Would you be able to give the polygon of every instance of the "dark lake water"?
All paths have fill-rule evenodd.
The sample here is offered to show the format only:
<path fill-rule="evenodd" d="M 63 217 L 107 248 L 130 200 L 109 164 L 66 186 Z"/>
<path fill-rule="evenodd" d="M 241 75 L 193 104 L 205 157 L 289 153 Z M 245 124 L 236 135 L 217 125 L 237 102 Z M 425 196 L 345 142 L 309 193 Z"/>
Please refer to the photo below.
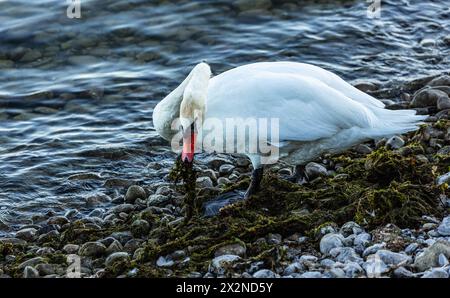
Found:
<path fill-rule="evenodd" d="M 47 212 L 63 213 L 74 208 L 85 214 L 91 210 L 85 203 L 85 198 L 105 193 L 113 198 L 123 194 L 127 183 L 151 184 L 160 177 L 147 164 L 154 162 L 165 162 L 168 166 L 174 155 L 156 137 L 151 120 L 152 108 L 186 76 L 192 66 L 201 61 L 207 61 L 215 74 L 250 62 L 288 60 L 315 64 L 337 73 L 348 81 L 363 80 L 396 83 L 450 69 L 450 9 L 447 0 L 426 1 L 412 0 L 381 1 L 381 18 L 372 19 L 367 16 L 368 3 L 364 1 L 252 1 L 172 1 L 141 1 L 81 0 L 81 19 L 71 19 L 66 16 L 67 3 L 63 0 L 0 0 L 0 234 L 37 221 Z"/>

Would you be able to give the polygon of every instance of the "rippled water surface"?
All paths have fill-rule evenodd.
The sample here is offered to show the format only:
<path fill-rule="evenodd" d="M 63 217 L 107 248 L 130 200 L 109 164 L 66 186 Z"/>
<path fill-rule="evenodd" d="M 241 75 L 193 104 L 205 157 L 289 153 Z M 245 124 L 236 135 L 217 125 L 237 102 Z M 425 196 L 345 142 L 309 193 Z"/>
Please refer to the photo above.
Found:
<path fill-rule="evenodd" d="M 86 214 L 92 208 L 86 204 L 86 199 L 104 193 L 114 198 L 122 194 L 130 182 L 149 184 L 157 179 L 158 173 L 147 165 L 153 161 L 165 161 L 162 171 L 169 167 L 173 155 L 152 129 L 151 116 L 153 106 L 184 78 L 192 66 L 205 59 L 216 74 L 236 66 L 257 61 L 291 60 L 316 64 L 337 73 L 347 80 L 373 80 L 381 82 L 396 82 L 449 70 L 450 12 L 448 1 L 381 1 L 381 19 L 369 19 L 366 14 L 368 4 L 364 1 L 271 1 L 261 1 L 256 5 L 236 4 L 230 1 L 141 1 L 81 0 L 81 19 L 69 19 L 66 15 L 67 4 L 62 0 L 0 0 L 0 231 L 4 232 L 38 220 L 48 212 L 62 213 L 75 208 Z"/>

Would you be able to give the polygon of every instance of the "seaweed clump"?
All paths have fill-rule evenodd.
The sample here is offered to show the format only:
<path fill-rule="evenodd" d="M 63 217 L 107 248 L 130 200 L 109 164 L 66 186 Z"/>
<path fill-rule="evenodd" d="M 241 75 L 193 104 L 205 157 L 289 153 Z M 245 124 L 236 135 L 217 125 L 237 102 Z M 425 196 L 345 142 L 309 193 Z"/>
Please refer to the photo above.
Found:
<path fill-rule="evenodd" d="M 179 155 L 175 162 L 174 166 L 169 174 L 169 179 L 173 181 L 176 185 L 181 179 L 183 182 L 182 188 L 182 192 L 185 194 L 183 204 L 185 208 L 185 219 L 190 220 L 193 216 L 198 215 L 201 209 L 200 205 L 198 202 L 196 194 L 196 185 L 197 173 L 193 166 L 193 162 L 183 162 L 181 159 L 181 155 Z"/>

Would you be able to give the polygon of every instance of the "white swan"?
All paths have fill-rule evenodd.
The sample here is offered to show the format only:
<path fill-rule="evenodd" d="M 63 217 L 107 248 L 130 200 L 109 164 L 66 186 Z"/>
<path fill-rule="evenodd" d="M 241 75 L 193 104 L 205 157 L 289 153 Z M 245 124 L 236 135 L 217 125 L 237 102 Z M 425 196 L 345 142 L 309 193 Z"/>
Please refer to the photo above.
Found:
<path fill-rule="evenodd" d="M 153 122 L 157 133 L 169 141 L 178 133 L 171 126 L 173 121 L 178 117 L 182 118 L 183 149 L 182 160 L 190 163 L 194 157 L 193 150 L 202 141 L 197 139 L 198 127 L 207 119 L 245 118 L 279 118 L 279 141 L 271 144 L 279 149 L 280 158 L 296 166 L 296 178 L 303 173 L 305 164 L 326 152 L 335 153 L 343 151 L 359 143 L 369 140 L 416 130 L 421 122 L 426 116 L 416 114 L 414 110 L 386 110 L 382 102 L 348 84 L 338 76 L 319 67 L 303 63 L 285 62 L 267 62 L 245 65 L 232 69 L 212 78 L 210 68 L 206 63 L 199 63 L 182 83 L 156 106 L 153 113 Z M 253 166 L 252 181 L 246 193 L 246 198 L 258 190 L 263 171 L 260 153 L 244 152 L 250 159 Z"/>

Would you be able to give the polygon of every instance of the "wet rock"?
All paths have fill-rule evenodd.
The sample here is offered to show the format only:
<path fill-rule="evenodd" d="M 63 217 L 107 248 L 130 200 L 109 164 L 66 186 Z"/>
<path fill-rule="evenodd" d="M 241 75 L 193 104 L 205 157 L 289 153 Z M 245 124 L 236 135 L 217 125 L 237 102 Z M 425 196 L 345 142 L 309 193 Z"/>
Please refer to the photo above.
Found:
<path fill-rule="evenodd" d="M 352 234 L 359 234 L 363 232 L 363 229 L 356 223 L 352 221 L 346 223 L 341 227 L 340 232 L 344 237 L 346 237 Z"/>
<path fill-rule="evenodd" d="M 221 256 L 215 257 L 211 262 L 209 269 L 210 272 L 218 274 L 223 274 L 237 261 L 241 259 L 239 256 L 235 255 L 223 255 Z"/>
<path fill-rule="evenodd" d="M 267 269 L 262 269 L 257 271 L 253 274 L 254 279 L 255 278 L 274 278 L 278 276 L 272 271 Z"/>
<path fill-rule="evenodd" d="M 370 244 L 371 240 L 371 235 L 367 233 L 363 232 L 363 233 L 357 235 L 354 240 L 354 245 L 357 246 L 366 247 Z"/>
<path fill-rule="evenodd" d="M 268 244 L 273 244 L 278 245 L 276 244 L 281 244 L 282 240 L 282 236 L 279 234 L 273 233 L 271 233 L 267 235 L 266 239 Z"/>
<path fill-rule="evenodd" d="M 345 278 L 346 276 L 344 270 L 340 268 L 334 268 L 324 273 L 324 277 L 331 278 Z"/>
<path fill-rule="evenodd" d="M 26 241 L 32 241 L 36 238 L 37 230 L 38 229 L 32 228 L 26 228 L 18 231 L 15 236 L 20 239 L 22 239 Z"/>
<path fill-rule="evenodd" d="M 124 252 L 116 252 L 111 254 L 106 258 L 105 265 L 105 266 L 111 268 L 115 267 L 116 268 L 119 266 L 125 266 L 129 263 L 130 259 L 130 257 L 128 253 Z"/>
<path fill-rule="evenodd" d="M 430 268 L 439 266 L 439 255 L 442 254 L 449 259 L 450 255 L 450 243 L 447 241 L 443 241 L 439 240 L 429 247 L 424 249 L 422 253 L 416 256 L 414 263 L 414 267 L 420 271 L 424 271 Z"/>
<path fill-rule="evenodd" d="M 94 257 L 98 257 L 104 254 L 106 250 L 106 246 L 103 244 L 99 242 L 87 242 L 80 247 L 79 254 L 82 256 Z"/>
<path fill-rule="evenodd" d="M 450 216 L 446 216 L 440 224 L 437 230 L 438 233 L 443 236 L 450 236 Z M 449 181 L 450 179 L 450 175 L 449 176 Z M 446 174 L 450 174 L 450 172 L 449 173 Z"/>
<path fill-rule="evenodd" d="M 363 272 L 364 271 L 363 269 L 358 263 L 354 262 L 350 262 L 346 263 L 343 269 L 344 272 L 346 277 L 353 278 L 360 276 Z"/>
<path fill-rule="evenodd" d="M 373 91 L 377 90 L 379 87 L 380 86 L 372 82 L 359 82 L 353 85 L 353 86 L 358 89 L 364 92 Z"/>
<path fill-rule="evenodd" d="M 45 259 L 42 257 L 34 257 L 19 264 L 17 268 L 19 269 L 23 269 L 28 266 L 33 267 L 41 263 L 45 263 Z"/>
<path fill-rule="evenodd" d="M 299 260 L 299 263 L 303 266 L 307 268 L 311 268 L 315 266 L 318 260 L 319 259 L 315 256 L 309 255 L 302 255 Z"/>
<path fill-rule="evenodd" d="M 324 254 L 329 254 L 329 253 L 333 248 L 340 247 L 344 246 L 343 242 L 344 238 L 341 234 L 334 233 L 330 233 L 323 236 L 320 242 L 320 251 Z"/>
<path fill-rule="evenodd" d="M 35 268 L 39 273 L 40 276 L 44 276 L 48 275 L 55 274 L 57 270 L 57 265 L 53 264 L 48 264 L 40 263 L 42 264 L 38 264 Z"/>
<path fill-rule="evenodd" d="M 383 250 L 378 250 L 375 255 L 381 259 L 385 264 L 397 266 L 401 264 L 404 265 L 412 262 L 412 258 L 409 256 L 405 254 L 392 252 L 392 251 L 381 249 Z"/>
<path fill-rule="evenodd" d="M 412 254 L 419 248 L 419 244 L 417 243 L 412 243 L 410 244 L 406 247 L 404 251 L 408 254 Z"/>
<path fill-rule="evenodd" d="M 439 111 L 443 110 L 450 109 L 450 99 L 447 94 L 447 97 L 442 96 L 438 98 L 437 103 L 437 108 Z"/>
<path fill-rule="evenodd" d="M 67 223 L 69 223 L 69 220 L 64 216 L 52 216 L 54 217 L 50 217 L 47 221 L 47 224 L 52 225 L 59 225 L 61 226 Z"/>
<path fill-rule="evenodd" d="M 302 278 L 322 278 L 322 274 L 320 272 L 314 271 L 309 271 L 311 272 L 306 272 L 300 275 L 299 277 Z"/>
<path fill-rule="evenodd" d="M 244 157 L 241 157 L 236 159 L 236 164 L 238 167 L 245 168 L 249 166 L 250 164 L 250 160 L 248 158 Z"/>
<path fill-rule="evenodd" d="M 223 246 L 217 249 L 215 253 L 215 257 L 217 257 L 223 255 L 236 255 L 241 257 L 245 257 L 246 252 L 246 248 L 245 245 L 238 243 L 234 243 L 236 244 L 231 244 Z"/>
<path fill-rule="evenodd" d="M 150 230 L 150 224 L 145 220 L 137 220 L 133 222 L 131 226 L 131 231 L 134 237 L 140 237 L 148 235 L 148 234 Z"/>
<path fill-rule="evenodd" d="M 81 246 L 74 244 L 67 244 L 63 247 L 62 251 L 68 254 L 75 254 L 79 251 L 79 247 Z"/>
<path fill-rule="evenodd" d="M 115 214 L 125 213 L 129 213 L 134 210 L 134 205 L 124 203 L 126 204 L 123 204 L 116 206 L 111 209 L 111 213 L 112 212 Z"/>
<path fill-rule="evenodd" d="M 438 177 L 437 180 L 437 185 L 439 186 L 445 183 L 450 184 L 450 172 L 447 173 Z"/>
<path fill-rule="evenodd" d="M 98 194 L 96 195 L 87 197 L 86 200 L 86 206 L 91 208 L 102 204 L 111 202 L 112 200 L 110 197 L 104 194 Z"/>
<path fill-rule="evenodd" d="M 124 245 L 127 242 L 133 238 L 131 232 L 129 231 L 124 231 L 122 232 L 115 232 L 111 234 L 111 237 L 119 241 L 120 243 Z"/>
<path fill-rule="evenodd" d="M 429 86 L 450 86 L 450 76 L 448 75 L 442 75 L 433 79 L 429 82 L 426 84 Z"/>
<path fill-rule="evenodd" d="M 228 175 L 232 173 L 235 168 L 233 165 L 229 164 L 224 164 L 220 166 L 219 170 L 219 174 L 222 175 Z"/>
<path fill-rule="evenodd" d="M 25 278 L 38 278 L 39 276 L 39 272 L 34 268 L 30 266 L 26 266 L 24 269 L 23 276 Z"/>
<path fill-rule="evenodd" d="M 327 176 L 328 174 L 327 170 L 323 165 L 313 162 L 311 162 L 307 164 L 305 168 L 305 171 L 310 181 L 318 177 L 323 176 Z"/>
<path fill-rule="evenodd" d="M 122 251 L 123 250 L 123 246 L 122 245 L 118 240 L 114 239 L 113 238 L 113 242 L 108 245 L 106 250 L 106 254 L 110 255 L 111 254 Z"/>
<path fill-rule="evenodd" d="M 393 273 L 393 276 L 397 278 L 410 278 L 414 277 L 414 274 L 410 271 L 403 267 L 398 267 L 400 268 L 396 268 Z"/>
<path fill-rule="evenodd" d="M 212 181 L 210 177 L 204 176 L 202 177 L 198 177 L 196 181 L 197 186 L 203 188 L 212 188 L 214 186 Z"/>
<path fill-rule="evenodd" d="M 304 271 L 304 267 L 299 262 L 295 262 L 293 263 L 292 263 L 285 268 L 283 272 L 283 276 L 287 276 L 292 274 L 295 273 L 299 273 L 303 271 Z"/>
<path fill-rule="evenodd" d="M 165 195 L 157 194 L 152 194 L 154 195 L 150 195 L 148 199 L 147 206 L 163 206 L 170 202 L 171 198 L 171 197 Z"/>
<path fill-rule="evenodd" d="M 335 258 L 335 260 L 342 263 L 353 262 L 361 262 L 362 258 L 357 254 L 353 248 L 349 247 L 336 247 L 338 248 L 334 248 L 330 251 L 330 255 Z"/>
<path fill-rule="evenodd" d="M 371 153 L 373 150 L 368 146 L 364 144 L 360 144 L 356 146 L 355 146 L 354 150 L 359 153 L 362 154 L 366 155 Z"/>
<path fill-rule="evenodd" d="M 404 141 L 401 137 L 397 136 L 392 136 L 394 137 L 389 138 L 387 142 L 386 143 L 386 147 L 389 149 L 398 149 L 404 146 L 405 142 Z"/>
<path fill-rule="evenodd" d="M 432 270 L 425 272 L 425 274 L 421 277 L 424 278 L 448 278 L 449 276 L 448 272 L 443 269 L 439 268 L 433 268 Z"/>
<path fill-rule="evenodd" d="M 413 98 L 413 99 L 410 104 L 412 106 L 410 107 L 421 108 L 432 106 L 436 106 L 439 99 L 444 98 L 448 99 L 448 95 L 444 92 L 443 91 L 429 88 L 419 91 Z"/>
<path fill-rule="evenodd" d="M 231 183 L 231 181 L 227 178 L 223 177 L 219 177 L 217 181 L 218 186 L 227 185 Z"/>
<path fill-rule="evenodd" d="M 438 261 L 438 265 L 442 267 L 447 266 L 449 264 L 449 260 L 448 259 L 445 255 L 441 253 L 440 255 L 439 253 Z"/>
<path fill-rule="evenodd" d="M 145 191 L 141 186 L 135 185 L 133 185 L 129 187 L 124 198 L 126 203 L 130 203 L 131 204 L 135 202 L 137 198 L 144 200 L 148 197 L 147 196 Z"/>

